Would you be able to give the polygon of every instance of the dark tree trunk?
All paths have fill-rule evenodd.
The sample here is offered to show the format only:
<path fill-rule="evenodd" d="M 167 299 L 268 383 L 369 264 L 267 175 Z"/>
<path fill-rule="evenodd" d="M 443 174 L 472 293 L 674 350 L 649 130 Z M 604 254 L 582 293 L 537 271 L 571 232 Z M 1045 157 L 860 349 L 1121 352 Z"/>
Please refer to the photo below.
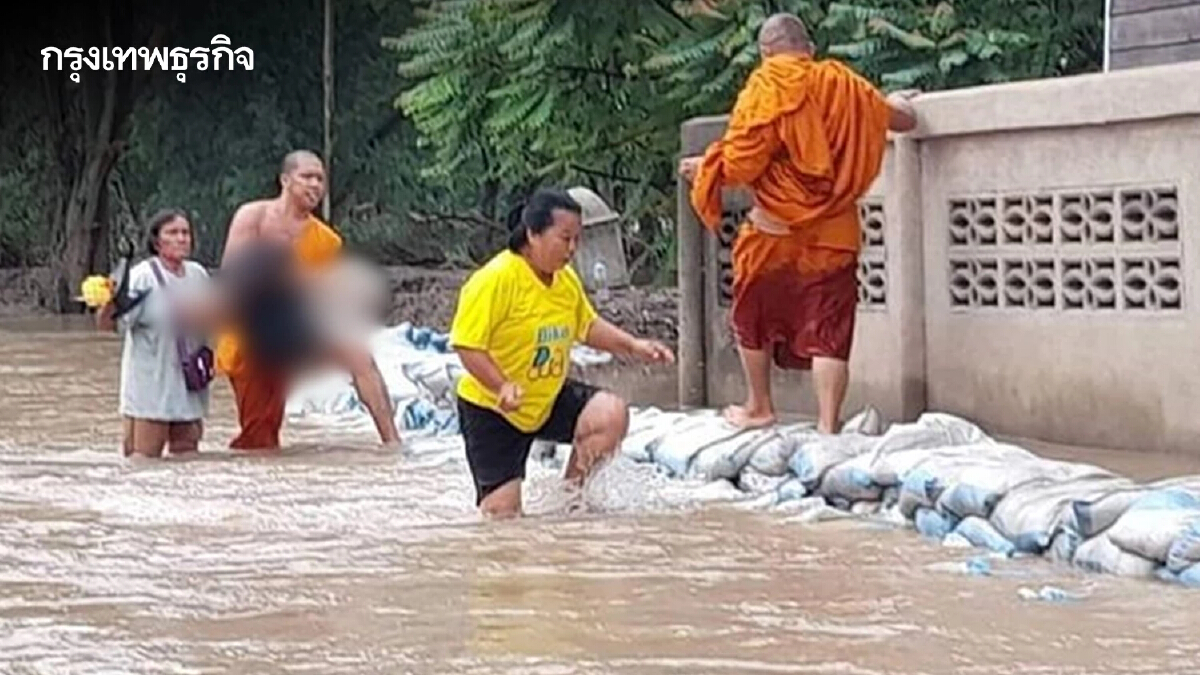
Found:
<path fill-rule="evenodd" d="M 64 72 L 48 71 L 44 75 L 52 143 L 57 170 L 54 180 L 57 196 L 52 202 L 51 224 L 56 234 L 56 258 L 54 266 L 55 310 L 65 313 L 82 311 L 82 305 L 73 300 L 84 277 L 92 273 L 105 271 L 109 264 L 108 242 L 110 238 L 109 182 L 112 171 L 125 146 L 129 121 L 137 95 L 144 87 L 148 71 L 91 69 L 80 70 L 81 82 L 73 83 Z M 134 16 L 132 0 L 111 0 L 95 4 L 86 28 L 93 37 L 87 44 L 110 47 L 134 45 Z M 151 48 L 162 43 L 162 31 L 157 30 Z"/>

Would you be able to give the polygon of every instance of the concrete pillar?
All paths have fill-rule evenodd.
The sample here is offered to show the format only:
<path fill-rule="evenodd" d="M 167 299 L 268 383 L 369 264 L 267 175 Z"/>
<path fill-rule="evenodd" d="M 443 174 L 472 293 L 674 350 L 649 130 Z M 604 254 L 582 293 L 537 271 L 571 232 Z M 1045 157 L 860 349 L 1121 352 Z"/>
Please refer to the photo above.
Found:
<path fill-rule="evenodd" d="M 885 190 L 885 210 L 889 215 L 887 221 L 890 231 L 886 233 L 893 264 L 889 265 L 889 287 L 897 290 L 893 293 L 897 327 L 893 334 L 895 352 L 899 359 L 899 379 L 894 406 L 901 420 L 911 421 L 926 410 L 926 393 L 925 284 L 924 227 L 920 143 L 912 137 L 898 136 L 894 140 L 894 160 Z"/>
<path fill-rule="evenodd" d="M 683 407 L 702 407 L 707 405 L 706 340 L 707 323 L 705 309 L 706 232 L 690 205 L 690 185 L 680 177 L 677 182 L 677 281 L 680 294 L 679 318 L 678 389 L 679 404 Z M 712 139 L 712 132 L 703 126 L 703 120 L 690 120 L 681 126 L 681 147 L 683 157 L 701 155 Z"/>

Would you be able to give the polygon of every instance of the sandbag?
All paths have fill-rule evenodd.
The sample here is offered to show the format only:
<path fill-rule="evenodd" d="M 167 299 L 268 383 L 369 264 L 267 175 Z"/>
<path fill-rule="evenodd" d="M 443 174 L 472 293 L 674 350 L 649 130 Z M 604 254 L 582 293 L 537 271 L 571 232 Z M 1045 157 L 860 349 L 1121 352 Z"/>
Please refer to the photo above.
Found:
<path fill-rule="evenodd" d="M 905 469 L 902 463 L 913 456 L 907 455 L 901 458 L 901 462 L 891 462 L 893 470 L 899 469 L 900 487 L 899 504 L 903 513 L 909 518 L 918 506 L 932 508 L 936 506 L 946 487 L 958 481 L 959 477 L 976 468 L 976 475 L 1005 473 L 1023 457 L 1026 451 L 1015 446 L 989 443 L 985 444 L 963 445 L 929 451 Z M 988 506 L 987 496 L 983 495 L 963 494 L 964 498 L 975 497 L 979 504 L 968 503 L 963 506 Z M 943 509 L 944 512 L 963 517 L 953 510 Z M 967 515 L 979 515 L 974 508 Z"/>
<path fill-rule="evenodd" d="M 885 507 L 895 504 L 898 498 L 898 486 L 890 483 L 881 483 L 875 479 L 873 471 L 874 464 L 872 452 L 864 452 L 847 460 L 829 467 L 817 485 L 810 487 L 810 491 L 820 494 L 831 500 L 839 500 L 849 503 L 860 501 L 880 501 Z M 925 453 L 930 452 L 922 450 L 916 452 Z M 883 498 L 886 493 L 888 498 Z"/>
<path fill-rule="evenodd" d="M 847 498 L 839 497 L 825 497 L 827 504 L 832 507 L 841 511 L 850 512 L 854 502 Z"/>
<path fill-rule="evenodd" d="M 777 498 L 778 502 L 791 501 L 797 501 L 808 497 L 808 492 L 802 482 L 797 478 L 791 478 L 786 480 L 776 488 Z"/>
<path fill-rule="evenodd" d="M 664 413 L 660 411 L 649 411 L 645 413 L 631 416 L 630 427 L 621 444 L 620 453 L 638 462 L 650 462 L 652 458 L 651 449 L 690 417 L 683 413 Z"/>
<path fill-rule="evenodd" d="M 878 411 L 873 406 L 868 406 L 862 411 L 852 417 L 845 423 L 841 429 L 841 434 L 853 434 L 860 435 L 877 436 L 882 432 L 883 426 L 882 418 Z"/>
<path fill-rule="evenodd" d="M 449 362 L 444 358 L 432 357 L 428 359 L 405 364 L 401 366 L 401 371 L 406 378 L 417 385 L 435 402 L 439 405 L 449 405 L 454 400 L 454 390 L 458 376 L 462 370 L 462 366 Z"/>
<path fill-rule="evenodd" d="M 738 502 L 746 498 L 743 492 L 737 489 L 733 484 L 726 480 L 717 480 L 708 483 L 690 492 L 689 497 L 696 502 L 701 503 L 724 502 Z"/>
<path fill-rule="evenodd" d="M 1190 588 L 1200 588 L 1200 564 L 1196 564 L 1186 568 L 1175 574 L 1174 581 Z"/>
<path fill-rule="evenodd" d="M 811 423 L 803 423 L 777 427 L 773 430 L 778 438 L 778 442 L 765 443 L 754 452 L 750 459 L 750 466 L 760 473 L 770 476 L 782 476 L 788 473 L 790 461 L 801 442 L 817 435 L 815 428 Z"/>
<path fill-rule="evenodd" d="M 818 486 L 829 468 L 870 451 L 878 439 L 874 437 L 851 433 L 835 435 L 822 435 L 800 441 L 790 458 L 789 465 L 790 471 L 806 485 L 810 490 Z"/>
<path fill-rule="evenodd" d="M 882 491 L 880 499 L 881 504 L 885 509 L 897 507 L 899 499 L 899 488 L 896 486 L 885 487 Z"/>
<path fill-rule="evenodd" d="M 883 490 L 881 486 L 873 483 L 869 473 L 857 466 L 852 461 L 836 465 L 827 470 L 814 492 L 824 497 L 834 504 L 838 503 L 849 504 L 859 501 L 879 501 Z"/>
<path fill-rule="evenodd" d="M 941 462 L 961 459 L 978 461 L 983 457 L 993 457 L 998 459 L 1004 457 L 1022 458 L 1023 449 L 997 444 L 980 444 L 946 447 L 923 448 L 894 450 L 884 453 L 876 451 L 867 459 L 872 481 L 883 486 L 899 485 L 905 476 L 916 467 L 931 462 Z"/>
<path fill-rule="evenodd" d="M 913 520 L 915 528 L 922 536 L 939 541 L 945 538 L 954 528 L 957 523 L 952 517 L 948 517 L 930 508 L 921 507 L 916 509 Z"/>
<path fill-rule="evenodd" d="M 1015 546 L 998 532 L 987 520 L 977 516 L 970 516 L 961 520 L 954 529 L 954 533 L 962 537 L 976 547 L 983 548 L 1011 557 L 1015 552 Z"/>
<path fill-rule="evenodd" d="M 916 424 L 932 429 L 938 430 L 947 440 L 947 445 L 968 445 L 992 442 L 991 438 L 977 425 L 961 417 L 946 413 L 934 412 L 925 412 L 918 419 Z"/>
<path fill-rule="evenodd" d="M 997 455 L 985 457 L 973 462 L 958 459 L 940 471 L 937 477 L 937 507 L 944 512 L 953 513 L 959 517 L 976 516 L 988 518 L 997 503 L 1012 488 L 1037 478 L 1050 478 L 1058 480 L 1070 480 L 1093 475 L 1109 475 L 1091 465 L 1034 458 L 1022 461 L 1016 454 L 1003 450 L 1004 446 L 998 444 L 992 447 L 1000 449 Z"/>
<path fill-rule="evenodd" d="M 1200 497 L 1186 490 L 1178 488 L 1167 488 L 1143 495 L 1129 507 L 1126 511 L 1105 533 L 1114 544 L 1123 550 L 1159 562 L 1166 563 L 1170 549 L 1174 541 L 1190 528 L 1193 523 L 1200 519 Z"/>
<path fill-rule="evenodd" d="M 1174 572 L 1178 573 L 1187 568 L 1200 564 L 1200 520 L 1192 520 L 1172 543 L 1169 549 L 1166 562 L 1168 567 Z"/>
<path fill-rule="evenodd" d="M 902 479 L 914 466 L 938 453 L 938 449 L 920 449 L 916 450 L 903 450 L 881 455 L 875 452 L 867 455 L 855 463 L 863 470 L 868 473 L 870 481 L 874 484 L 883 487 L 899 486 Z"/>
<path fill-rule="evenodd" d="M 859 516 L 872 516 L 878 514 L 881 510 L 882 506 L 880 502 L 859 501 L 852 504 L 849 511 L 854 515 Z"/>
<path fill-rule="evenodd" d="M 683 474 L 688 478 L 709 481 L 719 479 L 734 480 L 748 464 L 754 453 L 765 445 L 787 443 L 778 433 L 771 429 L 736 430 L 731 427 L 711 430 L 711 437 L 721 439 L 708 443 L 702 443 L 700 448 L 684 466 Z M 679 471 L 674 463 L 667 466 L 673 472 Z"/>
<path fill-rule="evenodd" d="M 927 509 L 932 507 L 932 502 L 936 499 L 936 495 L 930 497 L 936 482 L 932 475 L 916 467 L 904 476 L 899 489 L 898 507 L 901 513 L 907 518 L 912 519 L 919 509 Z"/>
<path fill-rule="evenodd" d="M 1122 576 L 1143 577 L 1153 576 L 1159 565 L 1154 561 L 1124 551 L 1113 543 L 1105 533 L 1083 542 L 1076 550 L 1073 561 L 1076 566 L 1090 571 L 1108 573 Z"/>
<path fill-rule="evenodd" d="M 1156 481 L 1152 483 L 1114 491 L 1093 500 L 1073 500 L 1070 520 L 1067 526 L 1083 538 L 1089 538 L 1108 529 L 1135 502 L 1142 497 L 1157 490 L 1170 487 L 1179 487 L 1200 490 L 1200 476 L 1183 476 Z"/>
<path fill-rule="evenodd" d="M 455 410 L 436 406 L 425 398 L 415 398 L 401 404 L 396 405 L 397 417 L 401 431 L 410 432 L 416 431 L 437 434 L 454 434 L 459 432 L 457 416 Z"/>
<path fill-rule="evenodd" d="M 1045 555 L 1055 562 L 1072 563 L 1076 552 L 1082 541 L 1078 534 L 1068 529 L 1063 528 L 1053 538 L 1049 547 Z"/>
<path fill-rule="evenodd" d="M 1129 479 L 1104 473 L 1059 482 L 1052 478 L 1038 478 L 1011 489 L 994 508 L 989 520 L 999 533 L 1012 542 L 1018 551 L 1041 554 L 1050 544 L 1053 538 L 1062 528 L 1072 500 L 1093 498 L 1116 489 L 1133 485 Z"/>
<path fill-rule="evenodd" d="M 769 493 L 775 495 L 779 486 L 791 478 L 784 476 L 769 476 L 756 471 L 752 466 L 746 465 L 739 473 L 734 482 L 739 489 L 753 495 L 759 495 Z"/>
<path fill-rule="evenodd" d="M 883 487 L 899 485 L 904 476 L 913 466 L 935 455 L 949 455 L 964 454 L 958 446 L 973 444 L 977 445 L 993 443 L 978 428 L 969 423 L 947 415 L 925 414 L 915 423 L 892 425 L 873 448 L 865 466 L 871 475 L 872 482 Z"/>
<path fill-rule="evenodd" d="M 745 432 L 729 424 L 719 417 L 690 419 L 687 424 L 675 428 L 649 449 L 653 462 L 663 467 L 671 476 L 685 477 L 693 459 L 708 447 L 720 444 Z M 741 442 L 735 440 L 735 445 Z"/>
<path fill-rule="evenodd" d="M 947 548 L 966 549 L 972 548 L 974 546 L 969 540 L 954 532 L 952 532 L 942 539 L 942 546 Z"/>
<path fill-rule="evenodd" d="M 875 447 L 875 453 L 879 456 L 905 450 L 945 448 L 971 444 L 990 443 L 991 441 L 976 425 L 952 416 L 935 413 L 925 413 L 916 422 L 908 424 L 895 424 L 888 428 Z"/>

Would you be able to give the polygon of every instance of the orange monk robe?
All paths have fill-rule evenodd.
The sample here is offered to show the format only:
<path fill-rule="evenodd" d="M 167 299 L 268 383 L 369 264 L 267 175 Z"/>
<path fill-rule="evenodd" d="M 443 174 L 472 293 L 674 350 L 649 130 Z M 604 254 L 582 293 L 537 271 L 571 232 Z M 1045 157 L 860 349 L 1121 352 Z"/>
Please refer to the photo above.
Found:
<path fill-rule="evenodd" d="M 229 445 L 235 449 L 272 449 L 280 447 L 279 433 L 282 426 L 289 384 L 286 374 L 262 368 L 250 358 L 236 329 L 225 330 L 218 338 L 215 359 L 216 369 L 228 377 L 234 391 L 241 432 Z M 295 257 L 304 268 L 313 269 L 326 265 L 337 257 L 342 247 L 342 239 L 333 229 L 314 216 L 310 216 L 294 245 Z"/>
<path fill-rule="evenodd" d="M 691 203 L 705 227 L 716 232 L 722 218 L 721 188 L 742 187 L 750 189 L 757 212 L 776 228 L 786 228 L 787 234 L 769 234 L 743 223 L 733 249 L 734 288 L 733 323 L 741 346 L 761 350 L 774 343 L 776 362 L 783 366 L 807 368 L 812 355 L 847 359 L 857 297 L 856 270 L 861 228 L 857 203 L 879 174 L 886 147 L 890 109 L 885 99 L 870 83 L 840 63 L 791 54 L 767 58 L 754 70 L 739 95 L 723 137 L 709 146 L 693 181 Z"/>

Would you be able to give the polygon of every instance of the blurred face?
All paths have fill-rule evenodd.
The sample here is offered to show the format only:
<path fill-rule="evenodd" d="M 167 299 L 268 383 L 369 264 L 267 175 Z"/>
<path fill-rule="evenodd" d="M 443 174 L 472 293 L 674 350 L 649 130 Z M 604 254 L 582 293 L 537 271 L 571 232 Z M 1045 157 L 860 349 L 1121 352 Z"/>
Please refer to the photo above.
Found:
<path fill-rule="evenodd" d="M 574 255 L 582 229 L 581 215 L 566 210 L 556 209 L 552 213 L 553 223 L 542 232 L 529 234 L 529 250 L 530 258 L 536 268 L 544 274 L 551 274 L 567 265 Z"/>
<path fill-rule="evenodd" d="M 325 192 L 325 173 L 324 168 L 320 161 L 308 157 L 299 159 L 296 166 L 292 171 L 281 176 L 281 183 L 284 193 L 291 199 L 293 203 L 301 206 L 307 211 L 314 211 L 320 204 Z"/>
<path fill-rule="evenodd" d="M 160 229 L 155 244 L 158 256 L 169 261 L 181 261 L 190 256 L 192 247 L 192 236 L 189 222 L 182 218 L 176 217 L 163 225 Z"/>

